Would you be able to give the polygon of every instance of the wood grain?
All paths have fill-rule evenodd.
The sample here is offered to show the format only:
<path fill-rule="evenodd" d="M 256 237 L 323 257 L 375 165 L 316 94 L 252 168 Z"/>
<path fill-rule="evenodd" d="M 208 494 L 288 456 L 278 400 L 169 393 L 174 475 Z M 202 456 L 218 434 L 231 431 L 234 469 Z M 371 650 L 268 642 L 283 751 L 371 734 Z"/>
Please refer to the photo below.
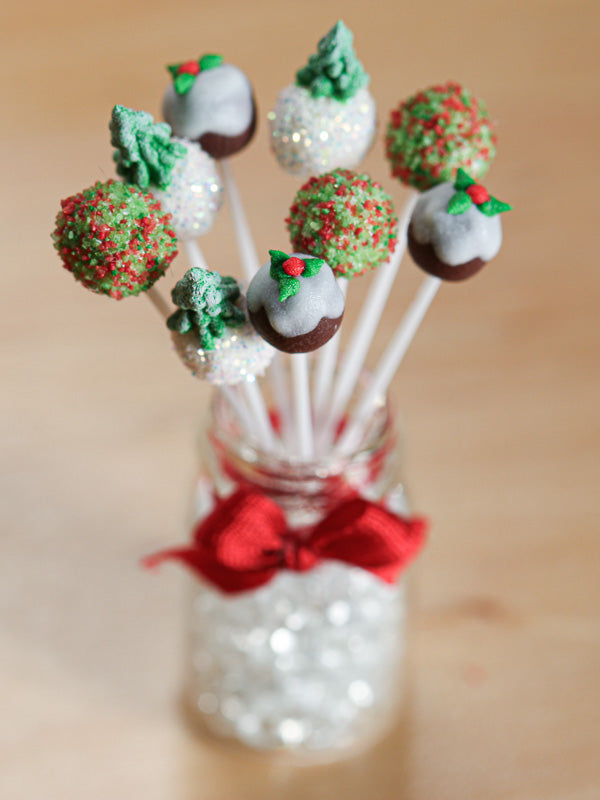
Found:
<path fill-rule="evenodd" d="M 0 569 L 1 634 L 0 794 L 3 798 L 233 800 L 345 797 L 349 800 L 595 800 L 600 795 L 599 736 L 600 724 L 599 433 L 597 190 L 591 176 L 598 149 L 598 3 L 567 0 L 342 3 L 335 0 L 158 3 L 154 0 L 84 4 L 66 0 L 61 6 L 21 3 L 5 9 L 2 48 L 4 87 L 3 227 L 1 397 L 3 542 Z M 138 572 L 138 556 L 183 535 L 182 521 L 195 461 L 192 438 L 209 396 L 177 363 L 153 308 L 143 299 L 114 303 L 81 290 L 61 268 L 48 238 L 60 198 L 113 173 L 106 123 L 116 101 L 157 113 L 167 77 L 163 64 L 207 50 L 221 51 L 251 74 L 260 104 L 260 128 L 254 144 L 233 163 L 260 251 L 285 245 L 283 218 L 297 183 L 279 171 L 268 151 L 265 112 L 324 31 L 340 15 L 352 28 L 384 120 L 387 109 L 416 88 L 449 78 L 459 79 L 485 98 L 499 126 L 499 155 L 487 185 L 515 208 L 506 218 L 503 253 L 473 281 L 442 289 L 394 384 L 408 433 L 407 474 L 418 507 L 435 520 L 430 545 L 418 568 L 411 699 L 406 717 L 394 733 L 370 752 L 340 764 L 302 769 L 198 740 L 179 717 L 181 575 L 168 569 L 157 580 Z M 420 279 L 408 260 L 398 277 L 376 345 L 380 351 Z M 235 272 L 236 258 L 226 211 L 203 245 L 211 265 Z M 379 143 L 364 165 L 402 201 L 404 191 L 391 183 Z M 352 293 L 346 327 L 361 293 Z"/>

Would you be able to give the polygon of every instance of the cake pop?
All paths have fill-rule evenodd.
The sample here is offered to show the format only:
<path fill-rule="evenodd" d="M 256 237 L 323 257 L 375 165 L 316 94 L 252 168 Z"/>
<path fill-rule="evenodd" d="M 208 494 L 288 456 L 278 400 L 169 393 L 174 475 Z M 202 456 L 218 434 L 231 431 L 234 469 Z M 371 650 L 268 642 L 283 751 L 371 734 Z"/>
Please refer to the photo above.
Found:
<path fill-rule="evenodd" d="M 484 265 L 498 253 L 502 242 L 502 229 L 499 214 L 512 208 L 489 194 L 486 189 L 469 177 L 464 170 L 459 169 L 455 183 L 443 183 L 423 193 L 416 204 L 408 230 L 408 248 L 416 264 L 429 274 L 448 281 L 458 281 L 466 279 L 477 273 Z"/>
<path fill-rule="evenodd" d="M 279 164 L 290 174 L 304 176 L 320 173 L 335 167 L 356 167 L 371 146 L 375 132 L 376 103 L 367 88 L 369 78 L 356 56 L 353 46 L 353 35 L 343 22 L 339 21 L 319 43 L 317 53 L 310 56 L 308 64 L 297 72 L 296 81 L 280 91 L 274 108 L 268 115 L 271 134 L 271 148 Z"/>
<path fill-rule="evenodd" d="M 197 59 L 167 66 L 174 82 L 167 88 L 163 101 L 163 114 L 176 136 L 199 142 L 203 150 L 217 160 L 233 155 L 247 145 L 255 132 L 256 122 L 256 109 L 251 84 L 242 70 L 225 62 L 221 55 L 207 54 Z"/>
<path fill-rule="evenodd" d="M 110 125 L 111 143 L 116 149 L 113 155 L 117 173 L 144 190 L 150 189 L 160 202 L 165 212 L 172 214 L 172 225 L 178 237 L 183 240 L 203 235 L 211 228 L 223 203 L 223 186 L 214 160 L 198 146 L 183 139 L 171 138 L 171 127 L 166 123 L 155 123 L 151 114 L 117 105 L 113 108 Z"/>
<path fill-rule="evenodd" d="M 143 192 L 134 186 L 111 180 L 104 183 L 97 182 L 91 187 L 62 201 L 52 238 L 65 267 L 79 281 L 90 290 L 118 299 L 148 290 L 164 273 L 177 253 L 175 232 L 170 228 L 170 216 L 164 213 L 158 200 L 151 194 Z"/>
<path fill-rule="evenodd" d="M 496 154 L 496 137 L 485 104 L 458 83 L 449 82 L 419 92 L 401 103 L 397 109 L 392 110 L 386 136 L 386 153 L 392 168 L 392 175 L 404 183 L 421 190 L 427 189 L 438 183 L 454 180 L 458 167 L 466 168 L 476 179 L 484 176 Z"/>
<path fill-rule="evenodd" d="M 172 300 L 179 308 L 167 320 L 176 351 L 189 370 L 198 378 L 207 380 L 214 385 L 232 385 L 253 379 L 257 375 L 262 375 L 272 360 L 275 351 L 254 330 L 247 317 L 240 289 L 234 278 L 222 276 L 218 273 L 199 268 L 191 268 L 175 286 L 172 292 Z"/>
<path fill-rule="evenodd" d="M 282 251 L 270 250 L 271 260 L 260 268 L 249 285 L 247 299 L 250 320 L 260 335 L 276 348 L 289 353 L 306 353 L 319 348 L 333 336 L 340 326 L 344 311 L 344 297 L 336 282 L 332 269 L 324 260 L 313 258 L 309 255 L 294 253 L 289 255 Z"/>
<path fill-rule="evenodd" d="M 338 277 L 350 278 L 373 269 L 386 260 L 395 246 L 398 221 L 390 198 L 378 183 L 370 179 L 368 175 L 354 173 L 340 168 L 320 176 L 312 178 L 302 186 L 296 195 L 286 222 L 292 245 L 295 249 L 326 260 Z"/>

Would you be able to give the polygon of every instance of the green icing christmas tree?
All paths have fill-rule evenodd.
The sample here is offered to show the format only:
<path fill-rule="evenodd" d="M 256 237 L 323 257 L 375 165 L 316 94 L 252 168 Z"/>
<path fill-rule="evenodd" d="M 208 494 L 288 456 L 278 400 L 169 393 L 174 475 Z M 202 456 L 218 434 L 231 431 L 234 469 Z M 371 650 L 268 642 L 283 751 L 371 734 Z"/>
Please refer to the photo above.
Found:
<path fill-rule="evenodd" d="M 308 89 L 312 97 L 331 97 L 342 102 L 354 97 L 358 90 L 368 84 L 369 77 L 357 57 L 353 45 L 353 33 L 339 20 L 334 27 L 319 42 L 316 54 L 311 55 L 307 65 L 299 70 L 296 75 L 297 85 Z"/>
<path fill-rule="evenodd" d="M 164 190 L 168 187 L 172 171 L 178 160 L 184 157 L 187 151 L 184 145 L 171 139 L 171 127 L 166 123 L 154 123 L 153 117 L 147 112 L 133 110 L 117 104 L 113 109 L 110 123 L 111 143 L 116 149 L 113 155 L 117 172 L 128 182 L 136 185 L 143 190 L 148 190 L 152 185 Z"/>
<path fill-rule="evenodd" d="M 235 304 L 240 297 L 240 289 L 234 278 L 222 276 L 218 273 L 199 268 L 191 268 L 175 286 L 172 291 L 172 300 L 180 308 L 168 318 L 167 325 L 169 329 L 181 334 L 196 333 L 203 349 L 209 351 L 215 349 L 215 339 L 223 336 L 226 327 L 241 327 L 246 321 L 245 313 Z"/>

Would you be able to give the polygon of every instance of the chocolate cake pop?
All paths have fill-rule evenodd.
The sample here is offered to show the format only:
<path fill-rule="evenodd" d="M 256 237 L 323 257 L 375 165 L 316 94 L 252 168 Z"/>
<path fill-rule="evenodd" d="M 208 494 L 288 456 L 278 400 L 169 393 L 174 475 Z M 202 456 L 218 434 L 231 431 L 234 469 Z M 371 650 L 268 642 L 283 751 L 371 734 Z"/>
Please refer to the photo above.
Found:
<path fill-rule="evenodd" d="M 211 228 L 223 203 L 223 186 L 214 160 L 198 146 L 185 140 L 171 137 L 171 127 L 166 123 L 155 123 L 151 114 L 117 105 L 113 108 L 110 125 L 111 143 L 116 149 L 113 156 L 118 174 L 124 177 L 127 182 L 135 184 L 144 190 L 150 189 L 160 202 L 165 212 L 171 214 L 173 228 L 179 239 L 195 238 L 204 234 Z"/>
<path fill-rule="evenodd" d="M 259 334 L 277 349 L 290 353 L 306 353 L 321 347 L 333 336 L 340 326 L 344 311 L 344 297 L 336 282 L 332 269 L 324 260 L 297 253 L 289 254 L 276 250 L 269 250 L 271 260 L 259 269 L 248 288 L 247 301 L 250 320 Z"/>
<path fill-rule="evenodd" d="M 175 232 L 170 228 L 170 216 L 164 213 L 159 202 L 154 196 L 130 185 L 109 179 L 106 183 L 97 182 L 91 187 L 62 201 L 52 238 L 65 267 L 78 281 L 91 290 L 118 299 L 146 291 L 162 276 L 177 253 Z"/>
<path fill-rule="evenodd" d="M 318 45 L 318 52 L 310 57 L 308 64 L 297 72 L 296 81 L 280 91 L 274 108 L 268 115 L 271 134 L 271 148 L 279 164 L 288 172 L 294 175 L 318 174 L 335 167 L 356 167 L 372 144 L 376 125 L 376 109 L 374 100 L 367 88 L 370 79 L 356 56 L 353 46 L 353 33 L 339 20 Z"/>
<path fill-rule="evenodd" d="M 416 204 L 408 230 L 408 248 L 415 263 L 428 273 L 447 281 L 459 281 L 471 277 L 499 252 L 502 241 L 502 229 L 499 214 L 512 208 L 489 194 L 486 189 L 459 168 L 455 184 L 444 183 L 424 192 Z"/>
<path fill-rule="evenodd" d="M 286 221 L 292 245 L 295 249 L 326 260 L 338 277 L 350 278 L 372 270 L 386 260 L 395 247 L 398 221 L 390 198 L 378 183 L 370 179 L 368 175 L 354 173 L 340 168 L 320 176 L 311 178 L 297 193 Z"/>
<path fill-rule="evenodd" d="M 273 358 L 274 350 L 254 330 L 248 319 L 240 289 L 234 278 L 222 277 L 219 273 L 192 267 L 172 290 L 172 301 L 180 308 L 166 320 L 176 351 L 192 374 L 215 385 L 234 385 L 263 374 Z"/>
<path fill-rule="evenodd" d="M 402 102 L 397 109 L 392 110 L 386 136 L 386 153 L 392 168 L 392 175 L 404 183 L 421 190 L 427 189 L 439 183 L 453 180 L 459 167 L 463 168 L 476 178 L 483 177 L 496 154 L 496 137 L 485 104 L 456 82 L 449 82 L 419 92 Z"/>
<path fill-rule="evenodd" d="M 256 122 L 256 109 L 251 84 L 242 70 L 224 61 L 221 55 L 207 54 L 196 60 L 167 66 L 174 82 L 167 88 L 163 101 L 163 114 L 176 136 L 199 142 L 203 150 L 217 160 L 233 155 L 247 145 L 255 132 Z"/>

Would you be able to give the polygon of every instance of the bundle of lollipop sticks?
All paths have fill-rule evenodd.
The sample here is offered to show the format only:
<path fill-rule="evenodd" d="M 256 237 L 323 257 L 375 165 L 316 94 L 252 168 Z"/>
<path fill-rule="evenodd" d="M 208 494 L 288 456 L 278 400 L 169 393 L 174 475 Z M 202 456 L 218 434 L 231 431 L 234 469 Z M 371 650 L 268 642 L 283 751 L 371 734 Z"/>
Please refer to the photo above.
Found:
<path fill-rule="evenodd" d="M 118 299 L 145 292 L 167 323 L 177 354 L 193 374 L 212 383 L 224 394 L 243 431 L 267 453 L 302 461 L 349 454 L 361 445 L 368 427 L 442 282 L 463 280 L 477 273 L 499 251 L 503 237 L 499 215 L 511 207 L 491 196 L 478 181 L 495 157 L 495 134 L 484 104 L 458 83 L 448 82 L 417 92 L 391 111 L 385 135 L 386 154 L 394 177 L 411 189 L 399 216 L 383 186 L 355 169 L 374 142 L 377 107 L 368 89 L 369 77 L 355 54 L 352 32 L 340 21 L 323 38 L 291 84 L 281 91 L 269 118 L 271 149 L 282 169 L 304 180 L 285 218 L 291 242 L 286 250 L 272 249 L 260 259 L 228 158 L 249 144 L 257 124 L 252 85 L 242 71 L 214 53 L 168 66 L 172 80 L 162 100 L 165 122 L 155 122 L 151 114 L 116 105 L 109 123 L 118 179 L 96 184 L 62 201 L 52 239 L 65 267 L 88 289 Z M 427 276 L 393 333 L 378 363 L 365 379 L 364 365 L 406 249 Z M 209 231 L 227 193 L 229 199 L 244 283 L 209 269 L 197 239 Z M 339 351 L 340 331 L 350 279 L 377 270 L 342 355 Z M 178 242 L 185 248 L 190 268 L 171 290 L 172 305 L 156 286 L 177 253 Z M 262 393 L 269 381 L 270 407 Z"/>

